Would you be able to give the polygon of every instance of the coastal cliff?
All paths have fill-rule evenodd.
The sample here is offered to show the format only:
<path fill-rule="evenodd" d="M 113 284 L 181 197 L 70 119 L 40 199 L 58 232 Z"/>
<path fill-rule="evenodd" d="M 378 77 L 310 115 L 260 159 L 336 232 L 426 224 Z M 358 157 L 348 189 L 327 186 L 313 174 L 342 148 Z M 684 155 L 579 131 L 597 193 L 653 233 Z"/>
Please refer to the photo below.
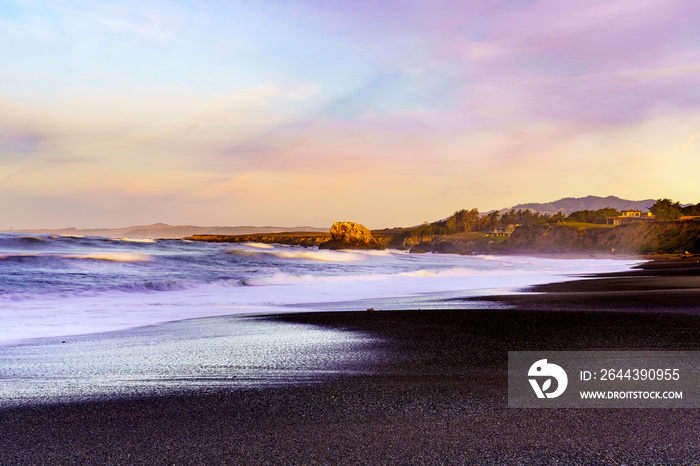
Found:
<path fill-rule="evenodd" d="M 700 221 L 668 221 L 664 222 L 647 222 L 611 227 L 584 226 L 565 224 L 537 224 L 516 227 L 510 237 L 497 237 L 481 232 L 441 236 L 395 237 L 390 247 L 407 249 L 413 252 L 457 253 L 461 254 L 480 253 L 500 254 L 519 253 L 600 253 L 651 254 L 657 253 L 676 254 L 700 254 Z"/>
<path fill-rule="evenodd" d="M 700 221 L 668 221 L 664 222 L 648 222 L 612 227 L 581 226 L 564 224 L 539 224 L 516 227 L 510 238 L 495 237 L 485 232 L 473 232 L 450 235 L 411 236 L 405 231 L 378 230 L 371 232 L 379 247 L 385 247 L 408 250 L 415 253 L 494 254 L 529 253 L 575 253 L 612 252 L 630 254 L 666 253 L 673 254 L 700 254 Z M 255 242 L 305 246 L 329 247 L 334 241 L 331 233 L 296 232 L 289 233 L 240 235 L 195 235 L 185 239 L 196 241 L 239 243 Z M 353 246 L 346 245 L 339 248 L 349 248 Z"/>
<path fill-rule="evenodd" d="M 614 252 L 638 254 L 663 253 L 700 253 L 700 221 L 666 221 L 664 222 L 640 222 L 633 224 L 618 226 L 613 228 L 597 227 L 580 228 L 562 225 L 534 225 L 518 227 L 503 245 L 508 252 Z"/>

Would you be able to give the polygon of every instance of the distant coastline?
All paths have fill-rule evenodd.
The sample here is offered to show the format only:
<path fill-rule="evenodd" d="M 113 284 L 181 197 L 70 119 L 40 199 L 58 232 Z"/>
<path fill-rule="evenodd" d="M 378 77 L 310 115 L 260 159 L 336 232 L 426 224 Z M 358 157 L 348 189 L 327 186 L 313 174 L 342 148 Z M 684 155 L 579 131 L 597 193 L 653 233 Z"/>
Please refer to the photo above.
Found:
<path fill-rule="evenodd" d="M 321 228 L 310 226 L 284 227 L 266 226 L 259 227 L 255 226 L 219 226 L 171 225 L 160 223 L 149 225 L 140 225 L 117 228 L 88 228 L 82 229 L 74 228 L 52 229 L 31 229 L 3 230 L 2 233 L 16 233 L 41 234 L 96 236 L 165 239 L 181 239 L 188 236 L 205 234 L 210 235 L 243 235 L 261 233 L 276 233 L 300 231 L 307 232 L 327 232 L 327 228 Z"/>

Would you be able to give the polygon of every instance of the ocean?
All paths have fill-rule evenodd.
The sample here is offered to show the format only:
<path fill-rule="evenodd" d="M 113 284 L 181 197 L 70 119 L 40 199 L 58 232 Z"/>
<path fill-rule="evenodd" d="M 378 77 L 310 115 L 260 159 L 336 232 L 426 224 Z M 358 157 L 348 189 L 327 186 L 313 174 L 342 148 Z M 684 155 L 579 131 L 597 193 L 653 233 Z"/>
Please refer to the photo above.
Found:
<path fill-rule="evenodd" d="M 222 244 L 173 240 L 14 234 L 0 234 L 0 345 L 11 345 L 30 339 L 102 333 L 197 318 L 235 314 L 266 314 L 314 310 L 417 309 L 481 306 L 455 298 L 511 293 L 535 284 L 561 281 L 588 274 L 626 270 L 640 261 L 597 259 L 557 259 L 540 257 L 432 254 L 412 254 L 401 251 L 333 251 L 299 247 L 261 244 Z"/>

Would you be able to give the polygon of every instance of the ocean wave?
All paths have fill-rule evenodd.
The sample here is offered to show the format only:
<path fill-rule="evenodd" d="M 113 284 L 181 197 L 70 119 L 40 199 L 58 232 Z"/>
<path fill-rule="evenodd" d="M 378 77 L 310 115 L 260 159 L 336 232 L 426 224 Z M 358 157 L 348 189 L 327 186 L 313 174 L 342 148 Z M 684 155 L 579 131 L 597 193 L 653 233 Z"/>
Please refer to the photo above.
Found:
<path fill-rule="evenodd" d="M 121 237 L 119 238 L 114 238 L 111 240 L 118 241 L 128 242 L 143 243 L 155 243 L 156 241 L 155 239 L 147 238 L 137 238 Z"/>
<path fill-rule="evenodd" d="M 0 259 L 6 260 L 26 258 L 56 258 L 67 259 L 90 260 L 118 262 L 142 262 L 149 261 L 153 258 L 147 254 L 123 252 L 94 252 L 96 253 L 68 254 L 44 253 L 0 253 Z"/>
<path fill-rule="evenodd" d="M 30 253 L 16 253 L 0 253 L 0 260 L 9 260 L 29 258 L 54 257 L 61 257 L 54 254 Z"/>
<path fill-rule="evenodd" d="M 264 254 L 260 251 L 254 250 L 236 249 L 231 249 L 226 251 L 228 253 L 239 257 L 258 258 L 260 257 Z"/>
<path fill-rule="evenodd" d="M 354 262 L 363 260 L 361 255 L 353 253 L 340 251 L 320 250 L 266 249 L 261 249 L 254 251 L 242 249 L 229 249 L 229 253 L 245 257 L 252 257 L 271 256 L 283 259 L 298 259 L 321 262 Z"/>
<path fill-rule="evenodd" d="M 103 261 L 124 262 L 144 262 L 149 261 L 153 258 L 148 254 L 125 252 L 94 252 L 96 253 L 72 254 L 61 254 L 60 257 L 71 259 L 79 259 Z"/>
<path fill-rule="evenodd" d="M 29 236 L 21 236 L 4 234 L 0 234 L 0 248 L 15 249 L 35 249 L 38 247 L 44 248 L 47 243 L 48 238 L 44 239 L 44 238 Z"/>
<path fill-rule="evenodd" d="M 0 303 L 42 300 L 58 301 L 75 298 L 84 298 L 106 296 L 115 296 L 118 294 L 146 293 L 180 291 L 192 289 L 202 285 L 186 280 L 163 280 L 159 281 L 150 281 L 100 287 L 87 289 L 64 290 L 52 292 L 48 292 L 40 290 L 28 291 L 8 292 L 0 293 Z"/>
<path fill-rule="evenodd" d="M 262 249 L 271 249 L 275 247 L 269 244 L 253 242 L 252 242 L 246 242 L 248 243 L 243 243 L 245 246 Z"/>
<path fill-rule="evenodd" d="M 189 281 L 181 280 L 165 280 L 161 281 L 148 281 L 148 282 L 119 285 L 113 288 L 115 290 L 127 292 L 151 292 L 178 291 L 191 289 L 197 286 L 197 285 Z"/>
<path fill-rule="evenodd" d="M 244 279 L 240 281 L 241 284 L 247 286 L 257 286 L 280 285 L 296 284 L 301 283 L 324 282 L 330 281 L 330 277 L 320 277 L 309 274 L 305 275 L 301 275 L 282 273 L 278 273 L 270 276 Z"/>
<path fill-rule="evenodd" d="M 21 236 L 19 239 L 22 241 L 32 243 L 40 243 L 45 241 L 45 239 L 44 238 L 29 236 Z"/>
<path fill-rule="evenodd" d="M 324 262 L 352 262 L 360 260 L 362 259 L 359 255 L 352 253 L 338 251 L 320 250 L 303 251 L 285 250 L 276 250 L 272 251 L 264 251 L 265 254 L 269 254 L 279 258 L 292 259 L 301 259 Z"/>
<path fill-rule="evenodd" d="M 67 234 L 55 235 L 23 236 L 12 234 L 0 234 L 0 248 L 10 252 L 15 252 L 23 250 L 27 250 L 31 251 L 38 250 L 42 250 L 47 251 L 53 248 L 64 249 L 70 248 L 71 249 L 94 246 L 97 246 L 115 241 L 111 239 L 97 236 L 88 236 Z"/>

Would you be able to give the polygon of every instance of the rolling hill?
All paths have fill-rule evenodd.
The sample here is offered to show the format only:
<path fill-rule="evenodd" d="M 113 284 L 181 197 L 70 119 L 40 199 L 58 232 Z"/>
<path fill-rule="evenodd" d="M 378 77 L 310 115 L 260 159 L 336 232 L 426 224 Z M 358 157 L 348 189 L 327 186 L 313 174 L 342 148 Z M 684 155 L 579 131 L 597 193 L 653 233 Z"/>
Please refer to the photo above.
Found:
<path fill-rule="evenodd" d="M 656 199 L 649 199 L 636 201 L 623 199 L 613 196 L 602 197 L 596 196 L 588 196 L 580 198 L 567 197 L 553 202 L 545 203 L 535 203 L 521 204 L 498 211 L 501 213 L 515 209 L 529 210 L 541 213 L 554 214 L 561 212 L 567 215 L 575 211 L 588 210 L 596 210 L 609 207 L 619 210 L 636 210 L 647 211 L 649 206 L 653 205 Z"/>

